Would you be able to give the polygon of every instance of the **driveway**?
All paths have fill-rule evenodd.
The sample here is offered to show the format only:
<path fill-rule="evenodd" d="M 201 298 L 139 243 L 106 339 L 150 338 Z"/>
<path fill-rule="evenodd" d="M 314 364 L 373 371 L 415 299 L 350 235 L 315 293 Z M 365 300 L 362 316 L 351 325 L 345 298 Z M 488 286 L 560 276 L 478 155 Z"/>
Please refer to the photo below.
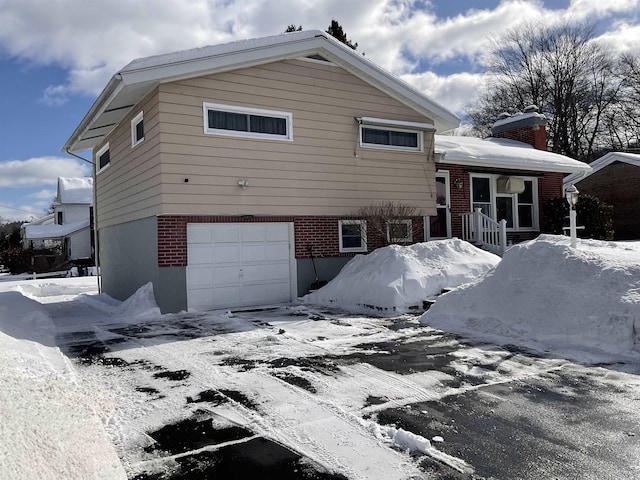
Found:
<path fill-rule="evenodd" d="M 317 308 L 289 305 L 247 311 L 165 315 L 128 322 L 110 317 L 90 302 L 80 300 L 45 305 L 52 318 L 59 323 L 58 345 L 73 361 L 82 380 L 95 389 L 102 389 L 114 412 L 105 424 L 130 479 L 272 478 L 283 479 L 396 479 L 421 478 L 450 479 L 603 479 L 640 478 L 640 365 L 622 364 L 586 366 L 508 346 L 476 342 L 419 325 L 417 316 L 406 315 L 391 319 L 358 316 Z M 81 324 L 63 325 L 70 312 L 86 320 Z"/>

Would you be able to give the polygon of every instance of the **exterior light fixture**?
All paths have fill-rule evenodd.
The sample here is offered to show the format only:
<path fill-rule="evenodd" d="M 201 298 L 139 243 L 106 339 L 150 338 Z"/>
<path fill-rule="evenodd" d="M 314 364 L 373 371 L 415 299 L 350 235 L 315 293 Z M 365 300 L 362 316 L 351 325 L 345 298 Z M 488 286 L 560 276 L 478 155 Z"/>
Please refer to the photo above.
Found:
<path fill-rule="evenodd" d="M 249 184 L 248 180 L 244 179 L 242 179 L 238 181 L 238 185 L 243 189 L 246 189 L 249 185 Z"/>
<path fill-rule="evenodd" d="M 454 184 L 457 189 L 462 189 L 463 187 L 463 180 L 459 177 L 454 180 Z"/>
<path fill-rule="evenodd" d="M 572 183 L 565 189 L 565 196 L 568 203 L 570 207 L 569 217 L 570 225 L 570 243 L 572 248 L 576 247 L 577 240 L 576 213 L 576 207 L 578 200 L 579 191 Z"/>

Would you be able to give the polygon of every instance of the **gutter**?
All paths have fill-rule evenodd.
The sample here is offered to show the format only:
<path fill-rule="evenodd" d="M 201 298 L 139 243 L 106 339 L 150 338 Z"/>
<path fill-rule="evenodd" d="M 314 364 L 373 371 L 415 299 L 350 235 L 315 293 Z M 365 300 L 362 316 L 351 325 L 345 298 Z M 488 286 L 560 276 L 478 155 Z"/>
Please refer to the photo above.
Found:
<path fill-rule="evenodd" d="M 97 227 L 98 223 L 97 208 L 97 197 L 96 172 L 95 163 L 80 156 L 70 151 L 70 147 L 66 146 L 62 149 L 67 154 L 91 165 L 92 165 L 93 193 L 93 232 L 92 232 L 94 239 L 94 258 L 96 265 L 96 274 L 98 282 L 98 293 L 102 293 L 102 286 L 100 265 L 99 258 L 100 258 L 99 253 L 98 229 Z"/>

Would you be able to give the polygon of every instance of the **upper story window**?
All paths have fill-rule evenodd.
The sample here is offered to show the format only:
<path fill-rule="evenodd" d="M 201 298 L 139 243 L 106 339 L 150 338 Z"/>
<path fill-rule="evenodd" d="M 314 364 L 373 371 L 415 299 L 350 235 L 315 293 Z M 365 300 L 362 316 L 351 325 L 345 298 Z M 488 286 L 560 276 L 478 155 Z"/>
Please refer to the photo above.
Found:
<path fill-rule="evenodd" d="M 144 141 L 144 125 L 143 112 L 141 112 L 133 118 L 131 122 L 131 144 L 132 148 Z"/>
<path fill-rule="evenodd" d="M 110 152 L 109 145 L 108 143 L 98 151 L 96 155 L 96 164 L 98 172 L 106 168 L 110 163 Z"/>
<path fill-rule="evenodd" d="M 64 218 L 63 215 L 63 211 L 58 211 L 57 213 L 56 224 L 61 225 L 65 222 L 63 222 Z"/>
<path fill-rule="evenodd" d="M 424 132 L 435 132 L 435 128 L 431 123 L 426 123 L 366 117 L 355 117 L 359 124 L 360 142 L 361 147 L 388 149 L 415 152 L 422 152 L 424 149 Z"/>
<path fill-rule="evenodd" d="M 208 103 L 203 103 L 204 115 L 204 133 L 213 134 L 264 139 L 292 140 L 292 113 L 283 112 Z"/>
<path fill-rule="evenodd" d="M 361 126 L 361 146 L 374 146 L 378 148 L 385 148 L 418 151 L 422 151 L 422 132 L 405 130 L 401 130 L 369 126 Z"/>
<path fill-rule="evenodd" d="M 339 220 L 339 252 L 367 252 L 366 231 L 366 221 L 362 220 Z"/>

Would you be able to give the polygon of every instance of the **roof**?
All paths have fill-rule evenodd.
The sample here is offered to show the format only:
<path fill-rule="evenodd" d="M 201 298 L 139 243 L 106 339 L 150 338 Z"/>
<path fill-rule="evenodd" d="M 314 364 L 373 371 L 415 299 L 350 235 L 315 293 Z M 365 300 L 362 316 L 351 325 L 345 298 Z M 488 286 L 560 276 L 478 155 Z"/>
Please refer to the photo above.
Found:
<path fill-rule="evenodd" d="M 55 222 L 54 218 L 55 214 L 51 213 L 49 214 L 48 214 L 33 220 L 29 222 L 25 222 L 22 226 L 23 227 L 30 225 L 34 226 L 35 225 L 45 225 L 52 224 Z"/>
<path fill-rule="evenodd" d="M 57 201 L 62 204 L 93 204 L 93 179 L 90 177 L 77 177 L 73 178 L 63 177 L 58 177 L 58 186 Z"/>
<path fill-rule="evenodd" d="M 89 227 L 89 220 L 75 222 L 59 225 L 32 225 L 28 224 L 24 225 L 24 230 L 25 232 L 24 237 L 31 240 L 38 239 L 60 239 L 70 235 L 78 231 Z"/>
<path fill-rule="evenodd" d="M 445 107 L 426 96 L 410 85 L 373 63 L 363 55 L 344 45 L 325 32 L 316 30 L 308 30 L 181 51 L 134 60 L 112 77 L 63 147 L 63 151 L 78 152 L 94 148 L 121 122 L 137 103 L 161 83 L 244 68 L 283 60 L 308 57 L 315 54 L 319 55 L 386 93 L 420 113 L 433 119 L 436 128 L 441 131 L 451 130 L 459 125 L 460 121 L 456 115 Z"/>
<path fill-rule="evenodd" d="M 621 162 L 640 167 L 640 154 L 636 154 L 620 152 L 610 152 L 590 164 L 591 170 L 587 172 L 571 174 L 564 178 L 563 182 L 565 185 L 578 182 L 596 172 L 615 162 Z"/>
<path fill-rule="evenodd" d="M 525 143 L 513 140 L 501 138 L 491 138 L 483 139 L 475 137 L 435 135 L 435 152 L 440 155 L 437 163 L 502 168 L 532 171 L 570 173 L 591 171 L 591 167 L 587 164 L 559 154 L 536 149 Z"/>

